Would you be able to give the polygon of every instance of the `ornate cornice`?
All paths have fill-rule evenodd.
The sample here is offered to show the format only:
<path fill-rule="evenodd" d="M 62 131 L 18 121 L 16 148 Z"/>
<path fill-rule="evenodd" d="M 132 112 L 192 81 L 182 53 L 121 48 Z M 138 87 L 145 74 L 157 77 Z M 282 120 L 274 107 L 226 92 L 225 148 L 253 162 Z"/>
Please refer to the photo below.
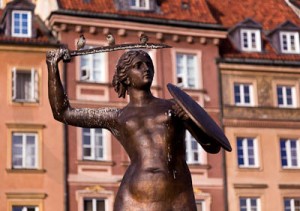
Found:
<path fill-rule="evenodd" d="M 300 129 L 300 121 L 281 121 L 267 120 L 247 119 L 230 119 L 224 118 L 223 121 L 223 125 L 226 127 L 238 127 L 257 128 L 275 128 L 296 129 Z"/>

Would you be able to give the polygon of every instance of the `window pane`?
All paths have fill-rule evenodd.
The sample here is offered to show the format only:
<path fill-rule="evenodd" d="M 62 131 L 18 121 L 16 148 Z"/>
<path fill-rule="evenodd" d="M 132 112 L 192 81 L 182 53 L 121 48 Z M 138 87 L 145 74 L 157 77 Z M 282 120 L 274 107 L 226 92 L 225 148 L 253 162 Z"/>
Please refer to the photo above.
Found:
<path fill-rule="evenodd" d="M 31 98 L 32 89 L 33 87 L 31 83 L 31 72 L 29 71 L 17 71 L 17 75 L 16 94 L 16 98 L 20 100 L 30 100 Z"/>
<path fill-rule="evenodd" d="M 136 1 L 138 0 L 131 0 L 130 2 L 130 6 L 137 6 L 137 5 Z"/>
<path fill-rule="evenodd" d="M 287 156 L 286 149 L 285 140 L 282 139 L 280 142 L 280 148 L 281 156 L 281 160 L 282 166 L 287 166 Z"/>
<path fill-rule="evenodd" d="M 189 163 L 200 163 L 201 161 L 201 157 L 202 153 L 201 149 L 198 145 L 198 143 L 192 135 L 186 130 L 186 136 L 185 140 L 186 146 L 186 161 Z"/>
<path fill-rule="evenodd" d="M 82 129 L 83 137 L 83 145 L 87 145 L 90 146 L 91 144 L 90 129 L 88 128 L 84 128 Z"/>
<path fill-rule="evenodd" d="M 177 81 L 177 85 L 189 88 L 194 88 L 196 87 L 197 79 L 196 74 L 197 76 L 196 70 L 197 72 L 196 55 L 191 54 L 187 54 L 177 53 L 176 56 L 176 65 Z"/>
<path fill-rule="evenodd" d="M 12 209 L 14 211 L 23 211 L 23 206 L 13 206 Z"/>
<path fill-rule="evenodd" d="M 84 211 L 93 211 L 92 200 L 86 199 L 84 201 Z"/>
<path fill-rule="evenodd" d="M 97 211 L 105 211 L 105 201 L 103 200 L 97 200 Z"/>
<path fill-rule="evenodd" d="M 244 156 L 243 147 L 242 142 L 243 144 L 243 139 L 239 138 L 237 140 L 237 146 L 238 160 L 238 164 L 240 165 L 244 165 Z"/>
<path fill-rule="evenodd" d="M 23 165 L 23 158 L 22 160 L 23 154 L 23 148 L 22 135 L 13 134 L 12 140 L 13 138 L 12 155 L 12 163 L 13 167 L 22 167 Z"/>
<path fill-rule="evenodd" d="M 291 199 L 285 199 L 284 202 L 284 211 L 292 211 L 291 206 Z"/>
<path fill-rule="evenodd" d="M 89 148 L 85 147 L 83 150 L 83 152 L 84 156 L 89 157 L 91 156 L 91 148 Z"/>
<path fill-rule="evenodd" d="M 240 103 L 241 102 L 240 95 L 240 86 L 237 84 L 235 84 L 234 87 L 234 93 L 235 99 L 235 103 Z"/>
<path fill-rule="evenodd" d="M 83 144 L 86 145 L 91 145 L 90 135 L 88 134 L 84 134 L 83 139 Z"/>

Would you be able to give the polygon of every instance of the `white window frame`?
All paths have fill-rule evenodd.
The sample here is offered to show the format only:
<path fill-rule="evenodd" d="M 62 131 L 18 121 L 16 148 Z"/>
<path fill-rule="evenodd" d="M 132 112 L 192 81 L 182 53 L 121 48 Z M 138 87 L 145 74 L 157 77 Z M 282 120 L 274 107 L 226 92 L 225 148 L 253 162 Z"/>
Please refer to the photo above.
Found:
<path fill-rule="evenodd" d="M 201 208 L 201 211 L 206 211 L 206 204 L 205 200 L 197 200 L 196 198 L 196 205 L 199 204 L 200 204 Z"/>
<path fill-rule="evenodd" d="M 295 108 L 296 106 L 296 100 L 297 102 L 296 95 L 296 90 L 295 86 L 291 85 L 283 85 L 277 84 L 276 87 L 276 91 L 277 103 L 278 107 L 287 108 Z M 291 88 L 292 99 L 292 103 L 290 106 L 287 102 L 287 88 Z M 283 103 L 281 104 L 279 104 L 278 97 L 278 88 L 280 88 L 281 86 L 282 92 Z"/>
<path fill-rule="evenodd" d="M 258 142 L 256 138 L 248 137 L 238 137 L 236 138 L 237 148 L 237 159 L 238 167 L 241 168 L 258 168 L 259 166 L 258 148 Z M 249 157 L 248 148 L 249 150 L 248 142 L 250 139 L 253 140 L 253 148 L 254 164 L 249 164 Z M 239 155 L 238 150 L 239 150 L 238 146 L 238 142 L 240 138 L 242 141 L 242 146 L 243 158 L 244 164 L 239 164 L 238 159 L 239 161 Z"/>
<path fill-rule="evenodd" d="M 299 34 L 298 32 L 294 32 L 282 31 L 279 33 L 280 37 L 280 42 L 281 52 L 284 53 L 300 53 L 299 42 Z M 294 36 L 294 46 L 292 44 L 292 36 Z M 286 48 L 288 49 L 284 49 L 284 42 L 286 42 Z M 284 40 L 284 35 L 286 38 L 286 40 Z M 294 47 L 295 49 L 291 49 Z"/>
<path fill-rule="evenodd" d="M 290 211 L 295 211 L 296 210 L 295 201 L 295 200 L 300 201 L 300 198 L 284 198 L 284 210 L 287 210 L 287 206 L 286 208 L 285 203 L 287 201 L 289 201 L 289 207 L 290 205 L 289 210 Z"/>
<path fill-rule="evenodd" d="M 234 97 L 234 101 L 235 105 L 240 106 L 253 106 L 254 104 L 254 97 L 253 88 L 253 84 L 249 83 L 246 83 L 234 82 L 233 89 Z M 244 90 L 245 86 L 249 86 L 249 103 L 245 102 L 245 94 Z M 239 86 L 240 98 L 240 102 L 236 102 L 235 98 L 236 98 L 235 86 L 237 85 Z"/>
<path fill-rule="evenodd" d="M 149 10 L 150 8 L 150 0 L 134 0 L 135 1 L 134 5 L 131 5 L 131 3 L 128 4 L 130 4 L 130 8 L 132 9 L 143 10 Z M 145 1 L 145 6 L 143 6 L 141 5 L 141 1 Z M 131 1 L 133 0 L 131 0 L 129 0 Z"/>
<path fill-rule="evenodd" d="M 106 58 L 105 54 L 97 53 L 99 54 L 90 54 L 80 57 L 79 62 L 79 69 L 80 73 L 79 76 L 81 81 L 91 82 L 100 83 L 105 83 L 106 81 Z M 100 66 L 95 68 L 94 65 L 95 58 L 100 60 Z M 94 72 L 99 72 L 100 74 L 100 79 L 96 79 L 94 76 Z M 87 59 L 87 65 L 83 66 L 82 67 L 82 63 L 83 59 Z M 93 46 L 87 46 L 84 48 L 93 48 Z M 87 72 L 86 73 L 86 75 L 83 75 L 83 71 Z"/>
<path fill-rule="evenodd" d="M 84 197 L 83 200 L 83 206 L 84 206 L 84 202 L 86 200 L 92 200 L 92 211 L 97 211 L 97 200 L 105 201 L 104 202 L 105 211 L 106 210 L 108 210 L 108 205 L 107 200 L 102 198 L 98 198 Z M 85 211 L 84 208 L 85 207 L 83 207 L 82 210 Z"/>
<path fill-rule="evenodd" d="M 82 131 L 82 150 L 83 150 L 82 154 L 83 160 L 100 160 L 98 161 L 106 160 L 106 145 L 104 135 L 104 129 L 98 128 L 83 128 Z M 84 129 L 89 129 L 90 143 L 90 145 L 88 145 L 84 144 L 84 136 L 85 134 Z M 96 157 L 96 148 L 102 148 L 103 152 L 103 156 L 101 157 Z M 102 146 L 96 146 L 96 136 L 100 136 L 98 137 L 102 139 Z M 84 149 L 87 148 L 91 148 L 91 155 L 89 156 L 85 156 L 84 153 Z M 97 134 L 96 131 L 97 129 L 101 130 L 101 134 Z"/>
<path fill-rule="evenodd" d="M 186 130 L 185 142 L 186 144 L 186 162 L 189 164 L 205 164 L 204 155 L 205 152 L 204 151 L 200 144 L 196 141 L 194 137 Z M 192 149 L 192 142 L 196 142 L 197 146 L 197 149 Z M 198 160 L 195 160 L 193 155 L 195 154 L 193 153 L 198 153 Z"/>
<path fill-rule="evenodd" d="M 15 37 L 31 37 L 32 35 L 32 16 L 31 11 L 17 10 L 13 10 L 12 13 L 12 36 Z M 18 15 L 22 16 L 22 14 L 27 14 L 28 19 L 27 20 L 27 33 L 22 33 L 22 18 L 20 18 L 20 26 L 19 24 L 20 29 L 20 33 L 15 33 L 15 19 L 14 15 L 16 14 L 20 14 Z"/>
<path fill-rule="evenodd" d="M 254 211 L 261 211 L 261 205 L 260 198 L 256 197 L 240 197 L 239 200 L 239 210 L 241 210 L 241 203 L 240 205 L 241 199 L 246 199 L 246 211 L 253 211 L 252 207 L 251 206 L 251 200 L 254 199 L 256 200 L 256 205 L 257 209 Z"/>
<path fill-rule="evenodd" d="M 281 152 L 281 164 L 283 169 L 299 169 L 300 167 L 300 140 L 298 139 L 291 139 L 281 138 L 280 141 L 280 151 L 282 151 L 281 146 L 281 142 L 284 142 L 285 144 L 286 154 L 287 158 L 287 166 L 283 166 L 282 163 L 282 157 L 283 159 Z M 291 150 L 292 152 L 291 145 L 291 141 L 296 141 L 296 154 L 297 166 L 292 165 L 292 155 Z"/>
<path fill-rule="evenodd" d="M 199 86 L 198 76 L 199 70 L 198 60 L 198 56 L 196 53 L 176 52 L 175 54 L 176 74 L 176 82 L 177 86 L 184 88 L 197 89 Z M 189 75 L 188 58 L 188 56 L 192 56 L 193 58 L 192 64 L 193 72 L 194 72 L 193 75 Z M 189 85 L 189 79 L 193 79 L 194 81 L 194 86 Z M 179 63 L 178 56 L 182 56 L 182 63 Z M 178 82 L 179 80 L 180 77 L 181 82 Z"/>
<path fill-rule="evenodd" d="M 241 29 L 240 34 L 241 43 L 241 47 L 242 51 L 255 52 L 260 52 L 261 50 L 261 34 L 260 30 L 256 29 Z M 252 40 L 252 36 L 254 35 L 254 40 Z M 244 37 L 244 32 L 246 35 L 246 37 Z M 248 46 L 247 48 L 245 45 L 246 43 Z"/>
<path fill-rule="evenodd" d="M 30 69 L 32 70 L 21 69 L 17 69 L 15 66 L 12 70 L 12 100 L 15 102 L 38 102 L 39 94 L 39 90 L 38 92 L 39 86 L 39 80 L 38 71 L 33 68 Z M 26 71 L 30 72 L 31 76 L 30 89 L 30 97 L 27 99 L 18 99 L 17 96 L 17 78 L 18 72 L 26 72 Z"/>
<path fill-rule="evenodd" d="M 13 132 L 12 135 L 12 164 L 11 164 L 13 169 L 37 169 L 39 165 L 38 164 L 38 155 L 39 157 L 38 151 L 39 147 L 38 146 L 38 135 L 37 133 L 25 132 Z M 22 156 L 21 154 L 22 161 L 22 166 L 14 165 L 13 162 L 15 156 L 13 152 L 14 147 L 14 143 L 13 139 L 14 135 L 17 135 L 22 137 Z M 31 136 L 35 137 L 34 152 L 35 154 L 34 161 L 35 159 L 34 164 L 33 166 L 27 166 L 26 160 L 28 156 L 27 149 L 27 144 L 26 142 L 27 138 L 25 137 L 30 136 Z"/>

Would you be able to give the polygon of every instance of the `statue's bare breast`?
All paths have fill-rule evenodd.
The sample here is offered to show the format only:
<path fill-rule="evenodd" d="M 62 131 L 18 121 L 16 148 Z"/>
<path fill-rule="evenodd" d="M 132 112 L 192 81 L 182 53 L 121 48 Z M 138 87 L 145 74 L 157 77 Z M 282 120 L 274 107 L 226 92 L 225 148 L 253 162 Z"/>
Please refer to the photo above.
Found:
<path fill-rule="evenodd" d="M 158 206 L 162 203 L 170 203 L 179 195 L 187 190 L 186 184 L 191 183 L 189 171 L 185 162 L 184 131 L 183 125 L 176 118 L 172 111 L 171 103 L 167 101 L 160 101 L 150 106 L 145 107 L 133 108 L 127 107 L 121 113 L 120 117 L 121 133 L 124 138 L 120 141 L 131 159 L 131 163 L 123 179 L 119 192 L 131 199 L 134 203 L 154 203 Z M 121 203 L 124 207 L 129 201 Z"/>

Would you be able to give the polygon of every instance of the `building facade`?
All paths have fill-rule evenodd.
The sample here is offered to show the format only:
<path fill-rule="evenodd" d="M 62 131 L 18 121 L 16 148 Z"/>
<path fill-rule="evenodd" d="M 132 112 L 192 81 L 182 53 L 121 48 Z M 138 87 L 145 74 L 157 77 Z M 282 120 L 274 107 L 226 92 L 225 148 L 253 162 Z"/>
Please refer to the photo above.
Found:
<path fill-rule="evenodd" d="M 170 45 L 172 49 L 152 50 L 148 52 L 154 61 L 155 75 L 152 91 L 155 96 L 162 98 L 172 98 L 166 88 L 167 83 L 173 83 L 181 87 L 206 109 L 216 122 L 220 123 L 220 110 L 218 77 L 215 59 L 218 55 L 218 47 L 220 40 L 226 38 L 226 33 L 212 16 L 205 1 L 192 3 L 177 1 L 139 1 L 82 1 L 73 2 L 64 0 L 53 4 L 48 19 L 49 27 L 53 29 L 61 43 L 65 44 L 70 50 L 76 49 L 76 43 L 80 34 L 84 34 L 87 41 L 87 48 L 107 45 L 105 37 L 108 33 L 113 34 L 117 44 L 124 43 L 139 43 L 139 34 L 144 33 L 149 36 L 149 42 L 162 43 Z M 68 180 L 69 210 L 95 210 L 99 209 L 112 210 L 114 199 L 123 175 L 130 162 L 126 154 L 119 143 L 110 133 L 103 129 L 79 128 L 68 126 Z M 112 79 L 117 61 L 123 52 L 117 51 L 112 53 L 90 55 L 73 58 L 71 62 L 66 65 L 64 70 L 67 76 L 66 87 L 69 99 L 73 107 L 124 107 L 129 99 L 119 99 L 111 84 Z M 224 210 L 224 190 L 222 164 L 222 153 L 212 155 L 204 152 L 191 136 L 187 133 L 187 158 L 192 176 L 197 205 L 199 210 Z M 48 1 L 38 1 L 37 8 L 43 8 L 43 4 L 50 5 Z M 201 7 L 201 14 L 196 8 Z"/>
<path fill-rule="evenodd" d="M 57 210 L 87 211 L 112 210 L 114 199 L 124 173 L 130 162 L 128 157 L 116 139 L 107 131 L 103 129 L 64 126 L 53 119 L 47 97 L 47 73 L 45 61 L 45 51 L 59 46 L 41 20 L 45 22 L 57 39 L 69 49 L 74 50 L 80 35 L 84 34 L 87 40 L 86 48 L 108 45 L 105 36 L 110 33 L 114 35 L 117 44 L 126 43 L 138 43 L 140 34 L 144 33 L 149 36 L 149 42 L 164 43 L 173 47 L 169 49 L 148 51 L 154 63 L 155 73 L 152 91 L 155 96 L 162 98 L 172 98 L 165 87 L 170 82 L 179 86 L 199 103 L 224 130 L 233 148 L 232 153 L 206 154 L 190 135 L 186 134 L 187 161 L 191 172 L 198 211 L 237 211 L 265 211 L 274 210 L 295 211 L 300 209 L 300 120 L 300 53 L 299 4 L 296 0 L 237 1 L 199 0 L 157 0 L 153 1 L 95 0 L 58 0 L 14 1 L 2 0 L 0 6 L 6 8 L 1 11 L 0 57 L 2 68 L 0 80 L 0 111 L 2 115 L 0 127 L 0 168 L 0 198 L 0 210 L 24 211 Z M 72 107 L 124 107 L 129 99 L 119 99 L 111 84 L 116 64 L 123 51 L 71 58 L 71 62 L 60 66 L 61 73 Z M 33 10 L 40 16 L 34 15 Z"/>
<path fill-rule="evenodd" d="M 285 1 L 267 0 L 269 1 L 209 1 L 212 11 L 223 15 L 220 19 L 222 25 L 228 28 L 228 38 L 220 44 L 220 57 L 218 61 L 218 67 L 221 79 L 223 124 L 225 132 L 231 143 L 233 151 L 225 155 L 228 206 L 228 210 L 233 211 L 241 210 L 246 211 L 288 210 L 295 211 L 300 209 L 300 153 L 299 142 L 300 138 L 299 127 L 300 113 L 299 96 L 300 69 L 299 56 L 299 20 Z"/>
<path fill-rule="evenodd" d="M 18 1 L 16 0 L 6 4 L 5 8 L 1 12 L 0 53 L 1 70 L 0 71 L 0 102 L 1 100 L 0 109 L 1 114 L 0 123 L 0 176 L 1 180 L 0 185 L 0 210 L 16 211 L 20 210 L 25 211 L 40 211 L 63 210 L 64 206 L 63 144 L 63 127 L 55 121 L 53 119 L 48 101 L 47 86 L 47 71 L 45 61 L 45 54 L 47 50 L 54 47 L 58 47 L 57 43 L 38 16 L 34 15 L 34 5 L 29 1 Z"/>

